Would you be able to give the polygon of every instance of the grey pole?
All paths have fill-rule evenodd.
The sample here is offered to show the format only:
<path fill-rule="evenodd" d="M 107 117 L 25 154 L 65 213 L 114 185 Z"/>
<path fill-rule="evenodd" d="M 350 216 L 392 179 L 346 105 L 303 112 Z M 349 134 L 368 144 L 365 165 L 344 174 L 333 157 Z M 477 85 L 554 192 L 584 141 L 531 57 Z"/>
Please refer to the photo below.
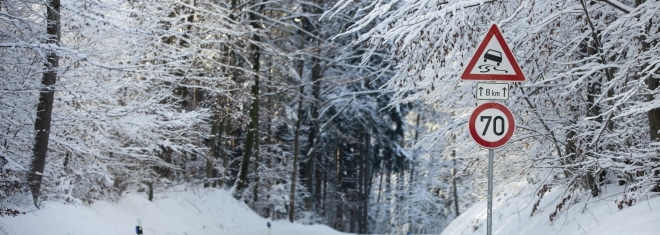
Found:
<path fill-rule="evenodd" d="M 493 182 L 493 165 L 494 151 L 493 149 L 489 149 L 488 160 L 488 187 L 487 208 L 487 235 L 491 235 L 492 233 L 492 214 Z"/>

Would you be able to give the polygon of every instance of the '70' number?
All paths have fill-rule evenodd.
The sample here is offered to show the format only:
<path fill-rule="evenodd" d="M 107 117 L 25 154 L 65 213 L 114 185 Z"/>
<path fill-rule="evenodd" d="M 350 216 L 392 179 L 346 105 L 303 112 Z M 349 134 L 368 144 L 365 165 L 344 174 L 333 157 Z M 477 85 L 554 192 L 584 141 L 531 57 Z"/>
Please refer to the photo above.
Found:
<path fill-rule="evenodd" d="M 504 134 L 505 130 L 505 122 L 503 117 L 501 116 L 495 116 L 493 119 L 493 116 L 480 116 L 480 120 L 482 123 L 485 119 L 486 120 L 486 124 L 481 135 L 483 136 L 487 134 L 490 125 L 492 120 L 492 130 L 495 135 L 500 136 Z"/>

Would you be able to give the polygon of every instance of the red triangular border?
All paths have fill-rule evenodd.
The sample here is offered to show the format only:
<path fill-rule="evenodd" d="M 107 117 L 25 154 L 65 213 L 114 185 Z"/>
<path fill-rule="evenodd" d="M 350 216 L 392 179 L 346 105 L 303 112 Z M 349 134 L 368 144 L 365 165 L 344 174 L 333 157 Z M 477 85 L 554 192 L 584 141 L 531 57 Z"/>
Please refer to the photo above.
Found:
<path fill-rule="evenodd" d="M 472 57 L 472 58 L 463 72 L 461 76 L 461 80 L 497 81 L 506 81 L 521 82 L 526 80 L 526 79 L 516 60 L 496 24 L 493 24 L 481 42 L 478 48 Z M 515 73 L 515 75 L 503 74 L 471 74 L 470 71 L 472 71 L 474 67 L 479 60 L 488 43 L 494 35 L 496 38 Z"/>

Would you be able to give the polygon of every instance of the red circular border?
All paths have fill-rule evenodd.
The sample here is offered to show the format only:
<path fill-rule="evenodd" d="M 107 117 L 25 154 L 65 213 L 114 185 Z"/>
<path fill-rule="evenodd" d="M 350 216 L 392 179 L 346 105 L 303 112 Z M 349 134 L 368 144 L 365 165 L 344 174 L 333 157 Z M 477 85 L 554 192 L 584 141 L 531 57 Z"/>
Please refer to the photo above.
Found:
<path fill-rule="evenodd" d="M 513 116 L 510 110 L 505 106 L 501 104 L 497 103 L 490 102 L 479 105 L 472 113 L 469 120 L 469 129 L 470 135 L 475 142 L 483 147 L 491 149 L 498 148 L 506 144 L 510 140 L 513 135 L 515 128 L 515 121 Z M 506 116 L 508 123 L 508 129 L 504 137 L 499 140 L 494 142 L 490 142 L 480 137 L 476 129 L 476 120 L 480 113 L 489 108 L 494 108 L 502 112 Z"/>

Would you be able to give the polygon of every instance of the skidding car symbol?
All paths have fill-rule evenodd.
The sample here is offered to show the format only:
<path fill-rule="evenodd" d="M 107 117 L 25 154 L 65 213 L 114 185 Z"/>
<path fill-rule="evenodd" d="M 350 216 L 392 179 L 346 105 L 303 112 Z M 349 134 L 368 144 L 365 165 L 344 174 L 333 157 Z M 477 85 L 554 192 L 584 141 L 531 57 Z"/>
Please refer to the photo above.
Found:
<path fill-rule="evenodd" d="M 488 62 L 486 61 L 489 60 L 497 62 L 497 66 L 499 66 L 502 61 L 502 55 L 500 51 L 492 50 L 493 49 L 488 49 L 486 53 L 484 55 L 484 62 Z"/>

